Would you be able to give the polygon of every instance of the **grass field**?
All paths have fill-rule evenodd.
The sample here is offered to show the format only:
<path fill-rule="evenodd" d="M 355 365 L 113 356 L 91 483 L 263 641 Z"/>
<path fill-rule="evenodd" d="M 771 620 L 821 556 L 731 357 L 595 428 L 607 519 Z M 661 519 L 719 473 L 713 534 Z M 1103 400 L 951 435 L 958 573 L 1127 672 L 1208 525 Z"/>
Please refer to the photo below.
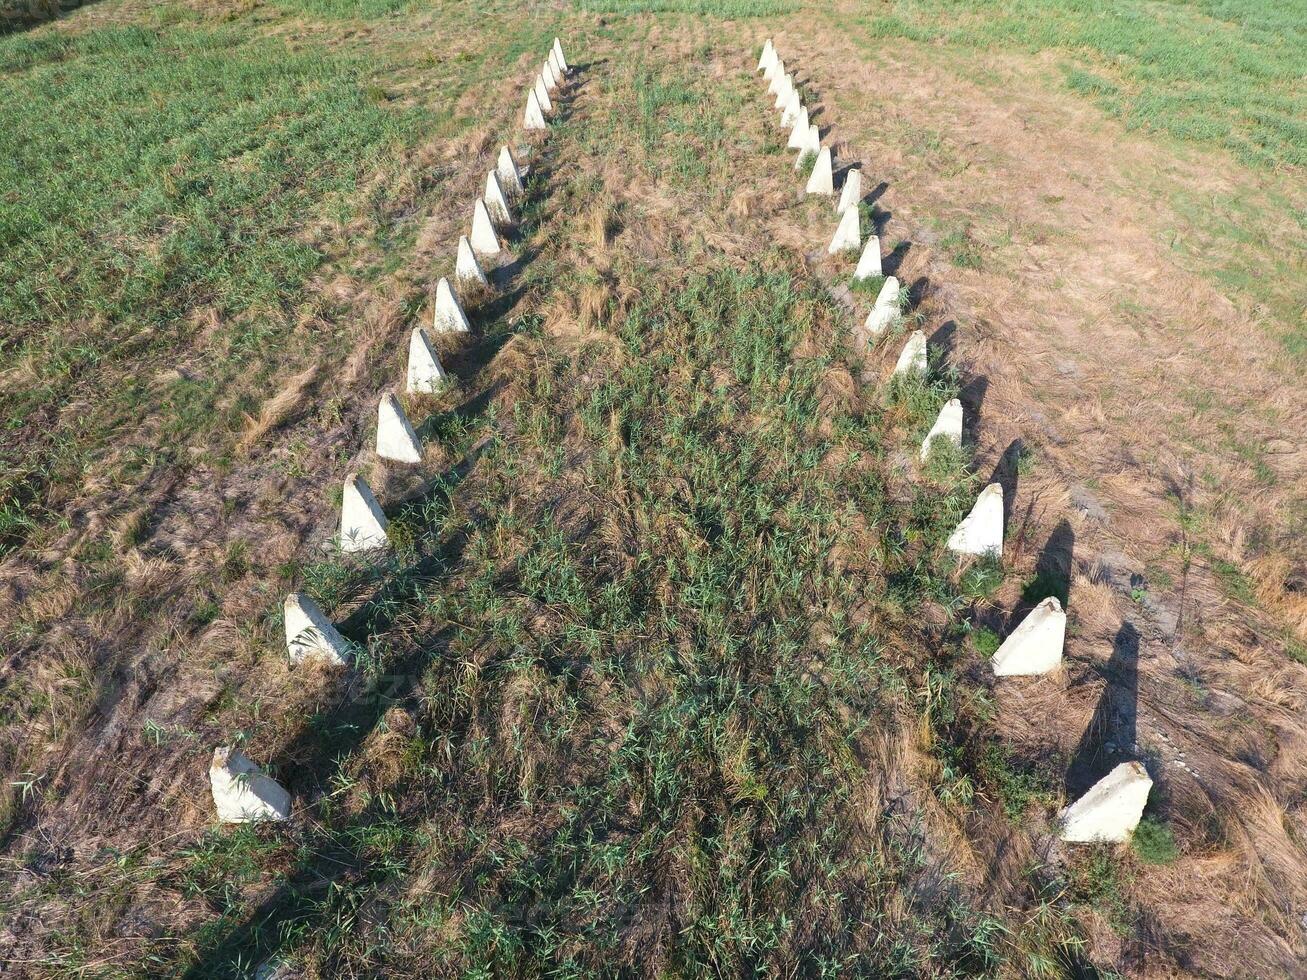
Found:
<path fill-rule="evenodd" d="M 1302 211 L 1304 8 L 1232 2 L 839 3 L 581 0 L 560 9 L 418 0 L 280 0 L 212 5 L 101 0 L 52 23 L 0 37 L 0 452 L 0 841 L 0 971 L 23 977 L 247 977 L 277 961 L 304 977 L 680 976 L 1071 977 L 1284 975 L 1307 954 L 1299 768 L 1307 753 L 1307 670 L 1292 660 L 1307 631 L 1298 591 L 1301 452 L 1286 436 L 1298 411 Z M 426 450 L 419 467 L 388 465 L 372 452 L 377 397 L 402 379 L 409 330 L 431 319 L 431 297 L 501 142 L 530 160 L 527 188 L 491 291 L 464 295 L 474 333 L 436 338 L 452 384 L 436 396 L 403 396 Z M 776 33 L 826 136 L 869 177 L 862 215 L 904 286 L 905 321 L 870 346 L 853 329 L 883 280 L 845 290 L 849 262 L 828 255 L 831 202 L 807 196 L 752 69 L 762 37 Z M 1077 775 L 1119 749 L 1145 760 L 1157 784 L 1131 846 L 1067 847 L 1054 830 Z M 218 826 L 204 773 L 214 745 L 237 743 L 291 789 L 295 812 L 286 825 Z M 1072 611 L 1066 666 L 1051 678 L 996 684 L 984 663 L 1026 608 L 1052 593 Z M 291 589 L 312 595 L 355 647 L 355 669 L 338 675 L 286 663 L 280 603 Z M 393 550 L 347 557 L 331 544 L 344 474 L 359 470 L 386 506 Z M 1009 493 L 1005 560 L 958 563 L 943 541 L 991 479 Z M 558 33 L 577 72 L 548 133 L 528 140 L 519 129 L 523 88 Z M 941 405 L 956 396 L 967 406 L 966 452 L 917 453 Z M 931 372 L 921 381 L 888 376 L 909 329 L 931 335 Z"/>

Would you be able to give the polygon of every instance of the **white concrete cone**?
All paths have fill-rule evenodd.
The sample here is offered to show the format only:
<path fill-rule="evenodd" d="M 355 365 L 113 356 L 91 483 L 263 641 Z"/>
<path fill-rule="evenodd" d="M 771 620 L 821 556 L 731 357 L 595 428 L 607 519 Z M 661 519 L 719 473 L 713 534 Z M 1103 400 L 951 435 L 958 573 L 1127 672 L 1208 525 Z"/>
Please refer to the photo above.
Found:
<path fill-rule="evenodd" d="M 768 94 L 775 95 L 779 92 L 782 81 L 786 76 L 786 72 L 783 59 L 778 58 L 769 77 Z"/>
<path fill-rule="evenodd" d="M 563 64 L 559 59 L 556 52 L 551 49 L 547 59 L 547 62 L 552 70 L 555 77 L 561 85 L 565 73 Z"/>
<path fill-rule="evenodd" d="M 776 100 L 773 107 L 778 110 L 782 109 L 789 98 L 796 90 L 790 75 L 787 74 L 782 77 L 781 83 L 778 89 Z"/>
<path fill-rule="evenodd" d="M 528 97 L 524 115 L 523 128 L 529 131 L 536 130 L 547 130 L 547 125 L 540 104 L 533 89 L 528 93 Z"/>
<path fill-rule="evenodd" d="M 570 69 L 567 64 L 559 38 L 555 37 L 552 47 L 552 50 L 564 74 L 568 73 Z"/>
<path fill-rule="evenodd" d="M 1062 839 L 1069 842 L 1123 842 L 1129 839 L 1141 819 L 1153 783 L 1142 763 L 1133 761 L 1118 765 L 1079 799 L 1061 812 Z"/>
<path fill-rule="evenodd" d="M 768 38 L 765 43 L 757 66 L 756 71 L 764 71 L 776 59 L 776 54 L 772 39 Z"/>
<path fill-rule="evenodd" d="M 1062 661 L 1067 617 L 1056 597 L 1048 597 L 1037 605 L 1005 640 L 991 658 L 991 664 L 996 676 L 1019 676 L 1044 674 L 1058 667 Z"/>
<path fill-rule="evenodd" d="M 505 193 L 512 197 L 518 197 L 524 194 L 524 186 L 519 168 L 511 152 L 507 146 L 502 146 L 497 159 L 496 171 L 501 187 Z"/>
<path fill-rule="evenodd" d="M 821 145 L 818 127 L 810 124 L 805 142 L 799 149 L 799 154 L 795 162 L 794 169 L 799 169 L 805 157 L 810 154 L 815 157 L 821 152 Z"/>
<path fill-rule="evenodd" d="M 854 273 L 854 280 L 862 280 L 875 276 L 882 276 L 882 261 L 880 245 L 878 236 L 870 235 L 865 245 Z M 859 208 L 851 208 L 845 214 L 858 212 Z"/>
<path fill-rule="evenodd" d="M 470 240 L 470 245 L 476 255 L 483 255 L 490 256 L 497 255 L 501 250 L 495 229 L 484 200 L 478 199 L 474 206 L 474 212 Z"/>
<path fill-rule="evenodd" d="M 406 390 L 410 393 L 434 394 L 445 384 L 446 374 L 424 328 L 416 327 L 411 334 L 408 357 Z"/>
<path fill-rule="evenodd" d="M 339 540 L 342 552 L 351 553 L 384 548 L 389 545 L 387 532 L 388 521 L 367 483 L 356 473 L 350 473 L 344 481 Z M 412 369 L 410 356 L 410 375 Z"/>
<path fill-rule="evenodd" d="M 890 275 L 886 279 L 864 324 L 864 328 L 873 335 L 879 335 L 892 324 L 899 313 L 899 304 L 900 284 L 896 277 Z"/>
<path fill-rule="evenodd" d="M 284 601 L 283 613 L 286 645 L 290 661 L 297 664 L 307 660 L 319 660 L 335 667 L 348 666 L 352 658 L 348 644 L 314 601 L 303 593 L 290 593 Z"/>
<path fill-rule="evenodd" d="M 437 284 L 433 323 L 433 327 L 438 333 L 459 332 L 470 332 L 470 325 L 458 299 L 447 279 L 442 277 Z"/>
<path fill-rule="evenodd" d="M 850 209 L 843 214 L 836 231 L 828 247 L 828 254 L 835 254 L 847 251 L 856 251 L 861 244 L 860 227 L 860 217 L 858 209 Z"/>
<path fill-rule="evenodd" d="M 914 373 L 924 375 L 928 371 L 927 345 L 924 333 L 918 329 L 909 337 L 893 371 L 893 375 L 902 375 Z"/>
<path fill-rule="evenodd" d="M 806 145 L 809 127 L 809 116 L 805 107 L 801 107 L 793 125 L 787 144 L 788 149 L 800 149 Z"/>
<path fill-rule="evenodd" d="M 991 483 L 980 493 L 970 513 L 960 523 L 948 540 L 947 547 L 956 553 L 966 555 L 992 555 L 1001 557 L 1003 544 L 1003 487 L 998 483 Z"/>
<path fill-rule="evenodd" d="M 422 458 L 421 442 L 394 394 L 386 393 L 379 402 L 376 450 L 379 457 L 405 463 L 420 463 Z"/>
<path fill-rule="evenodd" d="M 559 86 L 559 81 L 555 70 L 551 51 L 551 56 L 543 65 L 541 71 L 541 76 L 545 83 L 546 88 L 549 92 L 553 92 L 557 90 Z"/>
<path fill-rule="evenodd" d="M 461 284 L 471 284 L 478 285 L 484 288 L 489 288 L 489 282 L 476 257 L 466 236 L 460 236 L 457 251 L 455 278 Z"/>
<path fill-rule="evenodd" d="M 797 91 L 792 91 L 786 102 L 781 116 L 780 125 L 783 128 L 788 128 L 793 126 L 794 122 L 798 119 L 799 113 L 803 106 Z"/>
<path fill-rule="evenodd" d="M 262 772 L 245 754 L 235 747 L 219 747 L 214 750 L 209 771 L 212 795 L 219 820 L 226 823 L 239 823 L 263 821 L 283 821 L 289 818 L 291 806 L 290 796 L 284 787 Z"/>
<path fill-rule="evenodd" d="M 553 105 L 547 90 L 543 77 L 538 74 L 533 86 L 533 93 L 544 115 L 553 113 Z"/>
<path fill-rule="evenodd" d="M 511 225 L 514 220 L 505 194 L 495 171 L 489 171 L 487 175 L 483 200 L 493 221 L 503 225 Z"/>
<path fill-rule="evenodd" d="M 817 156 L 816 163 L 805 188 L 807 193 L 833 195 L 833 172 L 831 152 L 830 147 L 822 147 Z"/>
<path fill-rule="evenodd" d="M 936 421 L 923 441 L 920 456 L 923 463 L 928 459 L 932 444 L 938 438 L 949 440 L 956 445 L 961 446 L 963 423 L 963 410 L 960 400 L 952 399 L 942 407 Z"/>
<path fill-rule="evenodd" d="M 861 173 L 860 169 L 852 169 L 847 174 L 842 189 L 837 209 L 838 213 L 842 213 L 851 207 L 856 207 L 861 201 L 862 195 Z"/>

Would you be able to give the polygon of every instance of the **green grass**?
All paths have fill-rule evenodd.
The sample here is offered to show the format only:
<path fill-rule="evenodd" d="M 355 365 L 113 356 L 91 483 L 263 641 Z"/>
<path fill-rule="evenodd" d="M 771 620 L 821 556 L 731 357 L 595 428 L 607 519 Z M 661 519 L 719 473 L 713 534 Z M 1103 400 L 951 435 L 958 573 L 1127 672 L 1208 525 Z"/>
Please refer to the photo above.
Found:
<path fill-rule="evenodd" d="M 1179 139 L 1225 147 L 1252 164 L 1268 167 L 1307 167 L 1307 94 L 1300 82 L 1307 71 L 1307 6 L 1302 0 L 1271 4 L 1256 0 L 1193 0 L 1159 3 L 1142 0 L 1108 0 L 1090 5 L 1076 0 L 982 0 L 964 6 L 942 0 L 895 0 L 888 12 L 869 14 L 861 21 L 870 38 L 880 41 L 899 38 L 925 43 L 943 43 L 963 49 L 1005 49 L 1059 52 L 1065 59 L 1065 83 L 1132 127 L 1168 134 Z"/>
<path fill-rule="evenodd" d="M 672 13 L 735 19 L 777 15 L 791 12 L 798 9 L 798 3 L 787 0 L 573 0 L 578 9 L 601 13 L 631 14 L 650 13 Z"/>
<path fill-rule="evenodd" d="M 1143 817 L 1138 825 L 1131 839 L 1131 846 L 1140 859 L 1149 864 L 1160 865 L 1167 865 L 1172 863 L 1178 858 L 1180 853 L 1170 826 L 1154 817 Z"/>

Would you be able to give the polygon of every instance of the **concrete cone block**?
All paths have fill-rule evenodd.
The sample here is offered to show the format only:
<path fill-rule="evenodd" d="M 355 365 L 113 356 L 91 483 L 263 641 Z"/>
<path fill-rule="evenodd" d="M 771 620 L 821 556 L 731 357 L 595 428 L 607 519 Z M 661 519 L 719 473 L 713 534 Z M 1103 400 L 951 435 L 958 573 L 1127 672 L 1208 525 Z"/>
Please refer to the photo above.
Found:
<path fill-rule="evenodd" d="M 798 118 L 799 112 L 803 108 L 799 95 L 797 91 L 792 91 L 783 108 L 780 123 L 781 128 L 790 128 Z"/>
<path fill-rule="evenodd" d="M 833 194 L 833 172 L 831 151 L 829 147 L 822 147 L 817 156 L 816 164 L 807 182 L 805 190 L 810 194 L 822 194 L 829 195 Z"/>
<path fill-rule="evenodd" d="M 561 87 L 565 76 L 565 70 L 555 51 L 551 49 L 547 61 Z"/>
<path fill-rule="evenodd" d="M 1022 622 L 1002 643 L 990 660 L 996 676 L 1017 676 L 1040 675 L 1053 670 L 1062 663 L 1067 617 L 1057 597 L 1048 597 L 1037 605 Z"/>
<path fill-rule="evenodd" d="M 792 94 L 795 94 L 795 90 L 791 76 L 787 74 L 782 77 L 778 90 L 774 108 L 778 110 L 783 109 L 786 102 Z"/>
<path fill-rule="evenodd" d="M 455 278 L 462 285 L 475 285 L 485 288 L 489 288 L 489 282 L 476 257 L 466 236 L 460 236 L 457 251 Z"/>
<path fill-rule="evenodd" d="M 861 202 L 863 194 L 862 190 L 861 173 L 860 169 L 852 169 L 847 173 L 837 207 L 837 212 L 842 213 L 851 207 L 856 207 Z"/>
<path fill-rule="evenodd" d="M 861 244 L 860 227 L 860 217 L 858 209 L 850 209 L 843 214 L 836 231 L 828 247 L 828 254 L 835 254 L 847 251 L 856 251 Z"/>
<path fill-rule="evenodd" d="M 532 91 L 543 114 L 549 114 L 553 112 L 553 104 L 542 76 L 538 75 L 535 80 Z"/>
<path fill-rule="evenodd" d="M 470 332 L 470 325 L 458 299 L 447 279 L 442 277 L 437 284 L 433 326 L 438 333 L 457 332 Z"/>
<path fill-rule="evenodd" d="M 551 51 L 551 56 L 543 65 L 540 73 L 548 92 L 555 92 L 559 87 L 559 79 L 554 67 L 554 63 Z"/>
<path fill-rule="evenodd" d="M 528 94 L 528 98 L 524 115 L 523 128 L 529 131 L 547 130 L 547 126 L 540 103 L 533 88 Z"/>
<path fill-rule="evenodd" d="M 349 553 L 366 551 L 388 547 L 388 521 L 367 483 L 355 472 L 346 477 L 343 490 L 339 541 L 342 552 Z M 410 375 L 412 369 L 410 356 Z"/>
<path fill-rule="evenodd" d="M 478 199 L 474 205 L 474 210 L 470 240 L 471 247 L 476 255 L 494 256 L 498 254 L 501 250 L 495 229 L 484 200 Z"/>
<path fill-rule="evenodd" d="M 854 280 L 862 280 L 875 276 L 882 276 L 882 257 L 878 236 L 870 235 L 865 245 L 854 273 Z M 844 213 L 858 213 L 859 208 L 852 208 Z"/>
<path fill-rule="evenodd" d="M 809 125 L 807 136 L 803 144 L 799 149 L 799 154 L 795 162 L 794 169 L 800 169 L 805 157 L 809 155 L 816 157 L 821 151 L 819 131 L 816 125 Z"/>
<path fill-rule="evenodd" d="M 408 359 L 406 390 L 410 393 L 432 394 L 438 391 L 446 381 L 446 375 L 424 328 L 416 327 L 411 334 Z"/>
<path fill-rule="evenodd" d="M 558 65 L 564 74 L 568 73 L 570 70 L 567 63 L 561 43 L 559 38 L 555 37 L 552 47 L 552 52 L 556 59 Z"/>
<path fill-rule="evenodd" d="M 506 196 L 495 171 L 490 171 L 487 175 L 485 186 L 484 200 L 492 221 L 504 225 L 511 225 L 514 219 Z"/>
<path fill-rule="evenodd" d="M 793 125 L 787 144 L 788 149 L 800 149 L 807 145 L 809 126 L 809 116 L 805 107 L 801 107 Z"/>
<path fill-rule="evenodd" d="M 776 59 L 776 53 L 772 39 L 768 38 L 765 43 L 757 66 L 756 71 L 765 71 Z"/>
<path fill-rule="evenodd" d="M 502 146 L 497 159 L 496 172 L 502 190 L 511 197 L 518 197 L 525 193 L 520 169 L 508 146 Z"/>
<path fill-rule="evenodd" d="M 1153 783 L 1142 763 L 1131 761 L 1117 766 L 1076 801 L 1061 812 L 1062 840 L 1070 842 L 1123 842 L 1128 840 L 1140 821 Z"/>
<path fill-rule="evenodd" d="M 212 795 L 219 820 L 226 823 L 239 823 L 263 821 L 285 821 L 289 817 L 291 806 L 290 795 L 281 785 L 261 771 L 245 754 L 235 747 L 219 747 L 214 750 L 209 771 Z"/>
<path fill-rule="evenodd" d="M 920 456 L 923 463 L 927 460 L 933 442 L 938 438 L 948 439 L 958 446 L 961 446 L 963 423 L 963 410 L 960 400 L 952 399 L 943 406 L 936 421 L 923 441 Z"/>
<path fill-rule="evenodd" d="M 894 368 L 893 375 L 919 374 L 924 375 L 928 369 L 926 337 L 919 329 L 910 336 Z"/>
<path fill-rule="evenodd" d="M 779 92 L 783 80 L 787 75 L 783 60 L 778 57 L 777 61 L 769 78 L 768 94 L 775 95 Z"/>
<path fill-rule="evenodd" d="M 958 526 L 948 540 L 947 547 L 956 553 L 964 555 L 992 555 L 1001 557 L 1003 545 L 1003 487 L 997 483 L 991 483 L 980 493 L 971 511 Z"/>
<path fill-rule="evenodd" d="M 393 394 L 387 393 L 379 401 L 376 452 L 382 458 L 405 463 L 420 463 L 422 458 L 421 444 L 399 401 Z"/>
<path fill-rule="evenodd" d="M 283 607 L 285 636 L 288 655 L 292 663 L 300 663 L 306 660 L 320 660 L 334 667 L 348 666 L 352 658 L 348 644 L 314 601 L 303 593 L 291 593 L 285 598 Z"/>

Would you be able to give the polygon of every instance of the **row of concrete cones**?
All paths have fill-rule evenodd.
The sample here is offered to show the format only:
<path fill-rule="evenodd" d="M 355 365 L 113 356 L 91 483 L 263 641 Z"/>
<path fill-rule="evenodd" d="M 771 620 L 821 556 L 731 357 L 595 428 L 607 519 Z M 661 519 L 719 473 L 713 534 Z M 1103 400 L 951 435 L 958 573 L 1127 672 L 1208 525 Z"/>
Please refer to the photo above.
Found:
<path fill-rule="evenodd" d="M 524 172 L 507 144 L 500 149 L 495 168 L 487 173 L 483 195 L 474 202 L 470 232 L 458 239 L 454 278 L 461 288 L 488 291 L 493 287 L 480 262 L 498 257 L 502 250 L 498 230 L 515 225 L 512 202 L 525 195 Z M 287 819 L 290 812 L 290 794 L 234 746 L 215 749 L 209 777 L 217 814 L 224 823 Z M 299 592 L 288 595 L 283 606 L 286 649 L 291 662 L 317 661 L 338 669 L 352 664 L 351 646 L 311 597 Z M 368 484 L 356 471 L 346 477 L 343 488 L 338 544 L 344 553 L 377 551 L 390 547 L 388 519 Z M 378 404 L 375 452 L 379 458 L 405 464 L 419 464 L 423 459 L 422 443 L 396 395 L 387 391 Z M 559 38 L 555 38 L 546 61 L 529 89 L 523 127 L 528 132 L 548 129 L 546 117 L 554 113 L 554 101 L 570 73 Z M 435 394 L 448 379 L 428 331 L 419 325 L 410 335 L 405 388 L 409 394 Z M 444 276 L 437 281 L 432 329 L 436 333 L 468 333 L 472 329 L 455 287 Z"/>
<path fill-rule="evenodd" d="M 1063 813 L 1063 838 L 1070 841 L 1125 840 L 1140 820 L 1152 783 L 1142 765 L 1135 761 L 1121 764 Z M 812 123 L 801 93 L 771 38 L 765 42 L 756 70 L 766 79 L 781 128 L 789 128 L 788 148 L 797 150 L 796 171 L 811 159 L 813 164 L 804 192 L 835 197 L 833 147 L 822 142 L 818 127 Z M 996 676 L 1045 675 L 1062 665 L 1067 617 L 1056 595 L 1041 600 L 993 654 L 990 662 Z M 871 233 L 863 244 L 860 207 L 863 197 L 861 168 L 848 167 L 836 206 L 838 225 L 828 247 L 828 254 L 861 253 L 852 277 L 855 283 L 883 275 L 879 237 Z M 948 548 L 959 555 L 998 559 L 1003 555 L 1005 501 L 1001 483 L 988 484 L 946 542 Z M 877 338 L 899 320 L 904 297 L 898 279 L 890 274 L 885 280 L 862 328 L 869 337 Z M 919 454 L 924 464 L 937 440 L 962 446 L 963 408 L 959 398 L 946 402 L 924 440 Z M 896 363 L 892 376 L 926 376 L 929 370 L 927 338 L 921 329 L 911 333 Z"/>

